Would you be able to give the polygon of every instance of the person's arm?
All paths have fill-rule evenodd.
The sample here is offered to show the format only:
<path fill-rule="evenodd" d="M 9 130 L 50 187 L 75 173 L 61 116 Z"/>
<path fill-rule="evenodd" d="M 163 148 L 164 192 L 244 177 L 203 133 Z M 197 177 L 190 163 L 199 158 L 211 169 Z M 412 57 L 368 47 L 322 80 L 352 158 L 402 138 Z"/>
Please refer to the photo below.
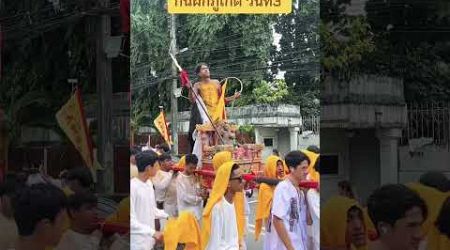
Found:
<path fill-rule="evenodd" d="M 189 183 L 186 182 L 186 178 L 183 178 L 181 175 L 177 180 L 177 197 L 183 202 L 193 206 L 197 205 L 202 199 L 203 198 L 199 197 L 195 192 L 194 194 L 188 191 L 192 190 L 192 187 L 190 187 Z"/>
<path fill-rule="evenodd" d="M 303 192 L 304 196 L 304 198 L 306 206 L 306 215 L 307 225 L 309 225 L 309 226 L 313 224 L 312 218 L 310 205 L 308 200 L 307 197 L 307 192 L 306 192 L 302 190 L 300 191 Z"/>
<path fill-rule="evenodd" d="M 289 237 L 286 229 L 284 225 L 283 220 L 274 215 L 273 218 L 273 225 L 279 237 L 285 246 L 287 250 L 294 250 L 292 243 Z"/>
<path fill-rule="evenodd" d="M 275 188 L 274 195 L 272 206 L 272 211 L 273 225 L 279 237 L 285 246 L 287 250 L 294 250 L 293 246 L 288 234 L 287 230 L 284 225 L 283 218 L 289 216 L 290 200 L 289 194 L 289 190 L 285 188 L 287 186 L 280 184 Z"/>

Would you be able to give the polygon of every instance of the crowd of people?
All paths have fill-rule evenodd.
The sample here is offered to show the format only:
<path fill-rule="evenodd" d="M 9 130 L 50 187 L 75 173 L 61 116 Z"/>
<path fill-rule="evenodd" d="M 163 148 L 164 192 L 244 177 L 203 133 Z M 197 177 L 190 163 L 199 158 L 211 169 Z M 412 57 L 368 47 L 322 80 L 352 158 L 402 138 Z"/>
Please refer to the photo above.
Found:
<path fill-rule="evenodd" d="M 339 183 L 339 194 L 329 199 L 322 208 L 321 237 L 321 248 L 327 250 L 348 250 L 352 249 L 371 250 L 441 250 L 450 249 L 450 181 L 444 174 L 437 172 L 429 172 L 422 175 L 417 183 L 395 184 L 383 185 L 372 192 L 365 205 L 361 204 L 352 188 L 351 183 L 345 180 Z"/>
<path fill-rule="evenodd" d="M 215 154 L 212 162 L 215 173 L 213 185 L 210 190 L 203 188 L 195 172 L 199 167 L 199 160 L 195 154 L 187 154 L 176 163 L 172 161 L 169 152 L 164 150 L 147 148 L 140 150 L 133 148 L 131 158 L 130 212 L 131 222 L 131 249 L 136 250 L 162 249 L 169 242 L 173 242 L 175 233 L 167 229 L 180 215 L 188 213 L 195 219 L 190 222 L 195 225 L 178 224 L 177 231 L 183 231 L 183 227 L 197 228 L 199 230 L 191 230 L 188 238 L 198 238 L 195 242 L 186 242 L 179 237 L 175 239 L 179 247 L 188 246 L 198 249 L 216 250 L 221 249 L 247 249 L 245 237 L 249 232 L 248 228 L 250 211 L 247 197 L 244 191 L 246 183 L 243 177 L 243 168 L 234 162 L 230 152 L 224 151 Z M 312 147 L 307 150 L 289 152 L 283 159 L 274 154 L 266 160 L 263 176 L 278 180 L 278 184 L 262 183 L 259 187 L 255 226 L 255 240 L 260 240 L 261 230 L 266 229 L 263 241 L 264 249 L 271 250 L 285 249 L 298 250 L 320 249 L 320 202 L 319 187 L 315 189 L 300 188 L 300 182 L 308 180 L 319 181 L 318 167 L 319 163 L 318 147 Z"/>
<path fill-rule="evenodd" d="M 51 249 L 60 250 L 103 249 L 128 249 L 129 247 L 121 241 L 119 235 L 105 235 L 101 229 L 101 219 L 98 212 L 101 207 L 101 201 L 93 192 L 94 181 L 90 170 L 85 167 L 80 167 L 62 171 L 58 179 L 54 179 L 37 170 L 15 173 L 8 173 L 0 186 L 0 206 L 1 210 L 0 219 L 0 225 L 3 230 L 0 239 L 0 249 L 11 250 L 47 250 Z M 110 217 L 105 219 L 118 222 L 119 216 L 124 226 L 129 224 L 129 216 L 119 215 L 111 212 Z"/>

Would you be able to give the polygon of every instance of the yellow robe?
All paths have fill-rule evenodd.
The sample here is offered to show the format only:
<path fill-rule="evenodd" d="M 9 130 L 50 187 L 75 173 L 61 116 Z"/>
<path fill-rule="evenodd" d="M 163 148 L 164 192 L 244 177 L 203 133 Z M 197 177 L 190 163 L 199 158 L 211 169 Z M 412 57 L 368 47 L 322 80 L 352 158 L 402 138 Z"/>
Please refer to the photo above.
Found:
<path fill-rule="evenodd" d="M 179 214 L 178 218 L 170 218 L 165 226 L 164 233 L 164 250 L 176 250 L 178 243 L 182 243 L 186 244 L 185 250 L 200 250 L 202 249 L 200 229 L 195 216 L 190 212 L 184 211 Z"/>
<path fill-rule="evenodd" d="M 255 225 L 255 240 L 258 240 L 261 232 L 262 226 L 264 222 L 270 215 L 270 209 L 271 211 L 273 197 L 275 186 L 271 186 L 261 182 L 259 189 L 258 198 L 258 202 L 256 210 Z M 278 156 L 269 156 L 266 161 L 264 172 L 264 176 L 271 178 L 277 178 L 277 162 L 282 160 Z M 286 172 L 286 167 L 283 161 L 284 169 Z"/>
<path fill-rule="evenodd" d="M 225 98 L 226 82 L 221 88 L 221 92 L 220 96 L 217 88 L 217 84 L 211 81 L 206 83 L 200 83 L 199 85 L 200 95 L 205 103 L 208 114 L 214 122 L 221 121 L 227 118 L 224 116 L 226 115 L 225 110 Z"/>

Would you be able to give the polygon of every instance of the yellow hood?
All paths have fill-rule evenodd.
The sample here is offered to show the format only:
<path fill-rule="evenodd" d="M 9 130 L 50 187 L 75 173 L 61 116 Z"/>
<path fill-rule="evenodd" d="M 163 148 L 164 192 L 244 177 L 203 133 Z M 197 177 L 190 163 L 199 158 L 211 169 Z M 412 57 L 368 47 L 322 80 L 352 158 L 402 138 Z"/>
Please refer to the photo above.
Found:
<path fill-rule="evenodd" d="M 351 207 L 356 206 L 363 211 L 357 201 L 346 197 L 340 196 L 334 196 L 328 200 L 325 205 L 321 210 L 321 226 L 320 230 L 321 240 L 321 246 L 328 247 L 344 247 L 348 244 L 346 242 L 347 220 L 347 215 L 348 211 Z"/>
<path fill-rule="evenodd" d="M 224 163 L 232 160 L 232 156 L 231 152 L 227 151 L 222 151 L 215 154 L 212 160 L 213 167 L 215 171 L 217 171 L 219 167 L 223 165 Z"/>
<path fill-rule="evenodd" d="M 300 150 L 310 159 L 310 163 L 308 167 L 308 174 L 311 179 L 312 180 L 318 182 L 320 181 L 320 175 L 316 170 L 314 167 L 320 155 L 310 151 L 306 150 Z"/>

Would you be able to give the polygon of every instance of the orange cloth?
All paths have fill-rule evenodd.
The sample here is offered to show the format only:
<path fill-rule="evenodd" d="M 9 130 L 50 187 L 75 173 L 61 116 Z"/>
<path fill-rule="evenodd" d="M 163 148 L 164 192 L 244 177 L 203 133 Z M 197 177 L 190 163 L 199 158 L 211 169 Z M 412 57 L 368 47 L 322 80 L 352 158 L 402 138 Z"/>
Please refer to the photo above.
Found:
<path fill-rule="evenodd" d="M 186 162 L 186 157 L 185 155 L 181 157 L 177 165 L 178 168 L 183 169 L 185 168 Z"/>
<path fill-rule="evenodd" d="M 165 226 L 164 233 L 164 250 L 176 250 L 178 243 L 182 243 L 186 244 L 185 250 L 202 250 L 200 229 L 195 217 L 192 213 L 187 211 L 184 211 L 179 214 L 178 218 L 170 218 L 167 222 Z"/>
<path fill-rule="evenodd" d="M 208 82 L 206 83 L 200 83 L 199 86 L 200 94 L 206 106 L 209 115 L 214 122 L 221 121 L 225 119 L 226 121 L 225 104 L 225 96 L 227 81 L 221 87 L 221 92 L 220 97 L 217 88 L 217 84 L 213 82 Z"/>

